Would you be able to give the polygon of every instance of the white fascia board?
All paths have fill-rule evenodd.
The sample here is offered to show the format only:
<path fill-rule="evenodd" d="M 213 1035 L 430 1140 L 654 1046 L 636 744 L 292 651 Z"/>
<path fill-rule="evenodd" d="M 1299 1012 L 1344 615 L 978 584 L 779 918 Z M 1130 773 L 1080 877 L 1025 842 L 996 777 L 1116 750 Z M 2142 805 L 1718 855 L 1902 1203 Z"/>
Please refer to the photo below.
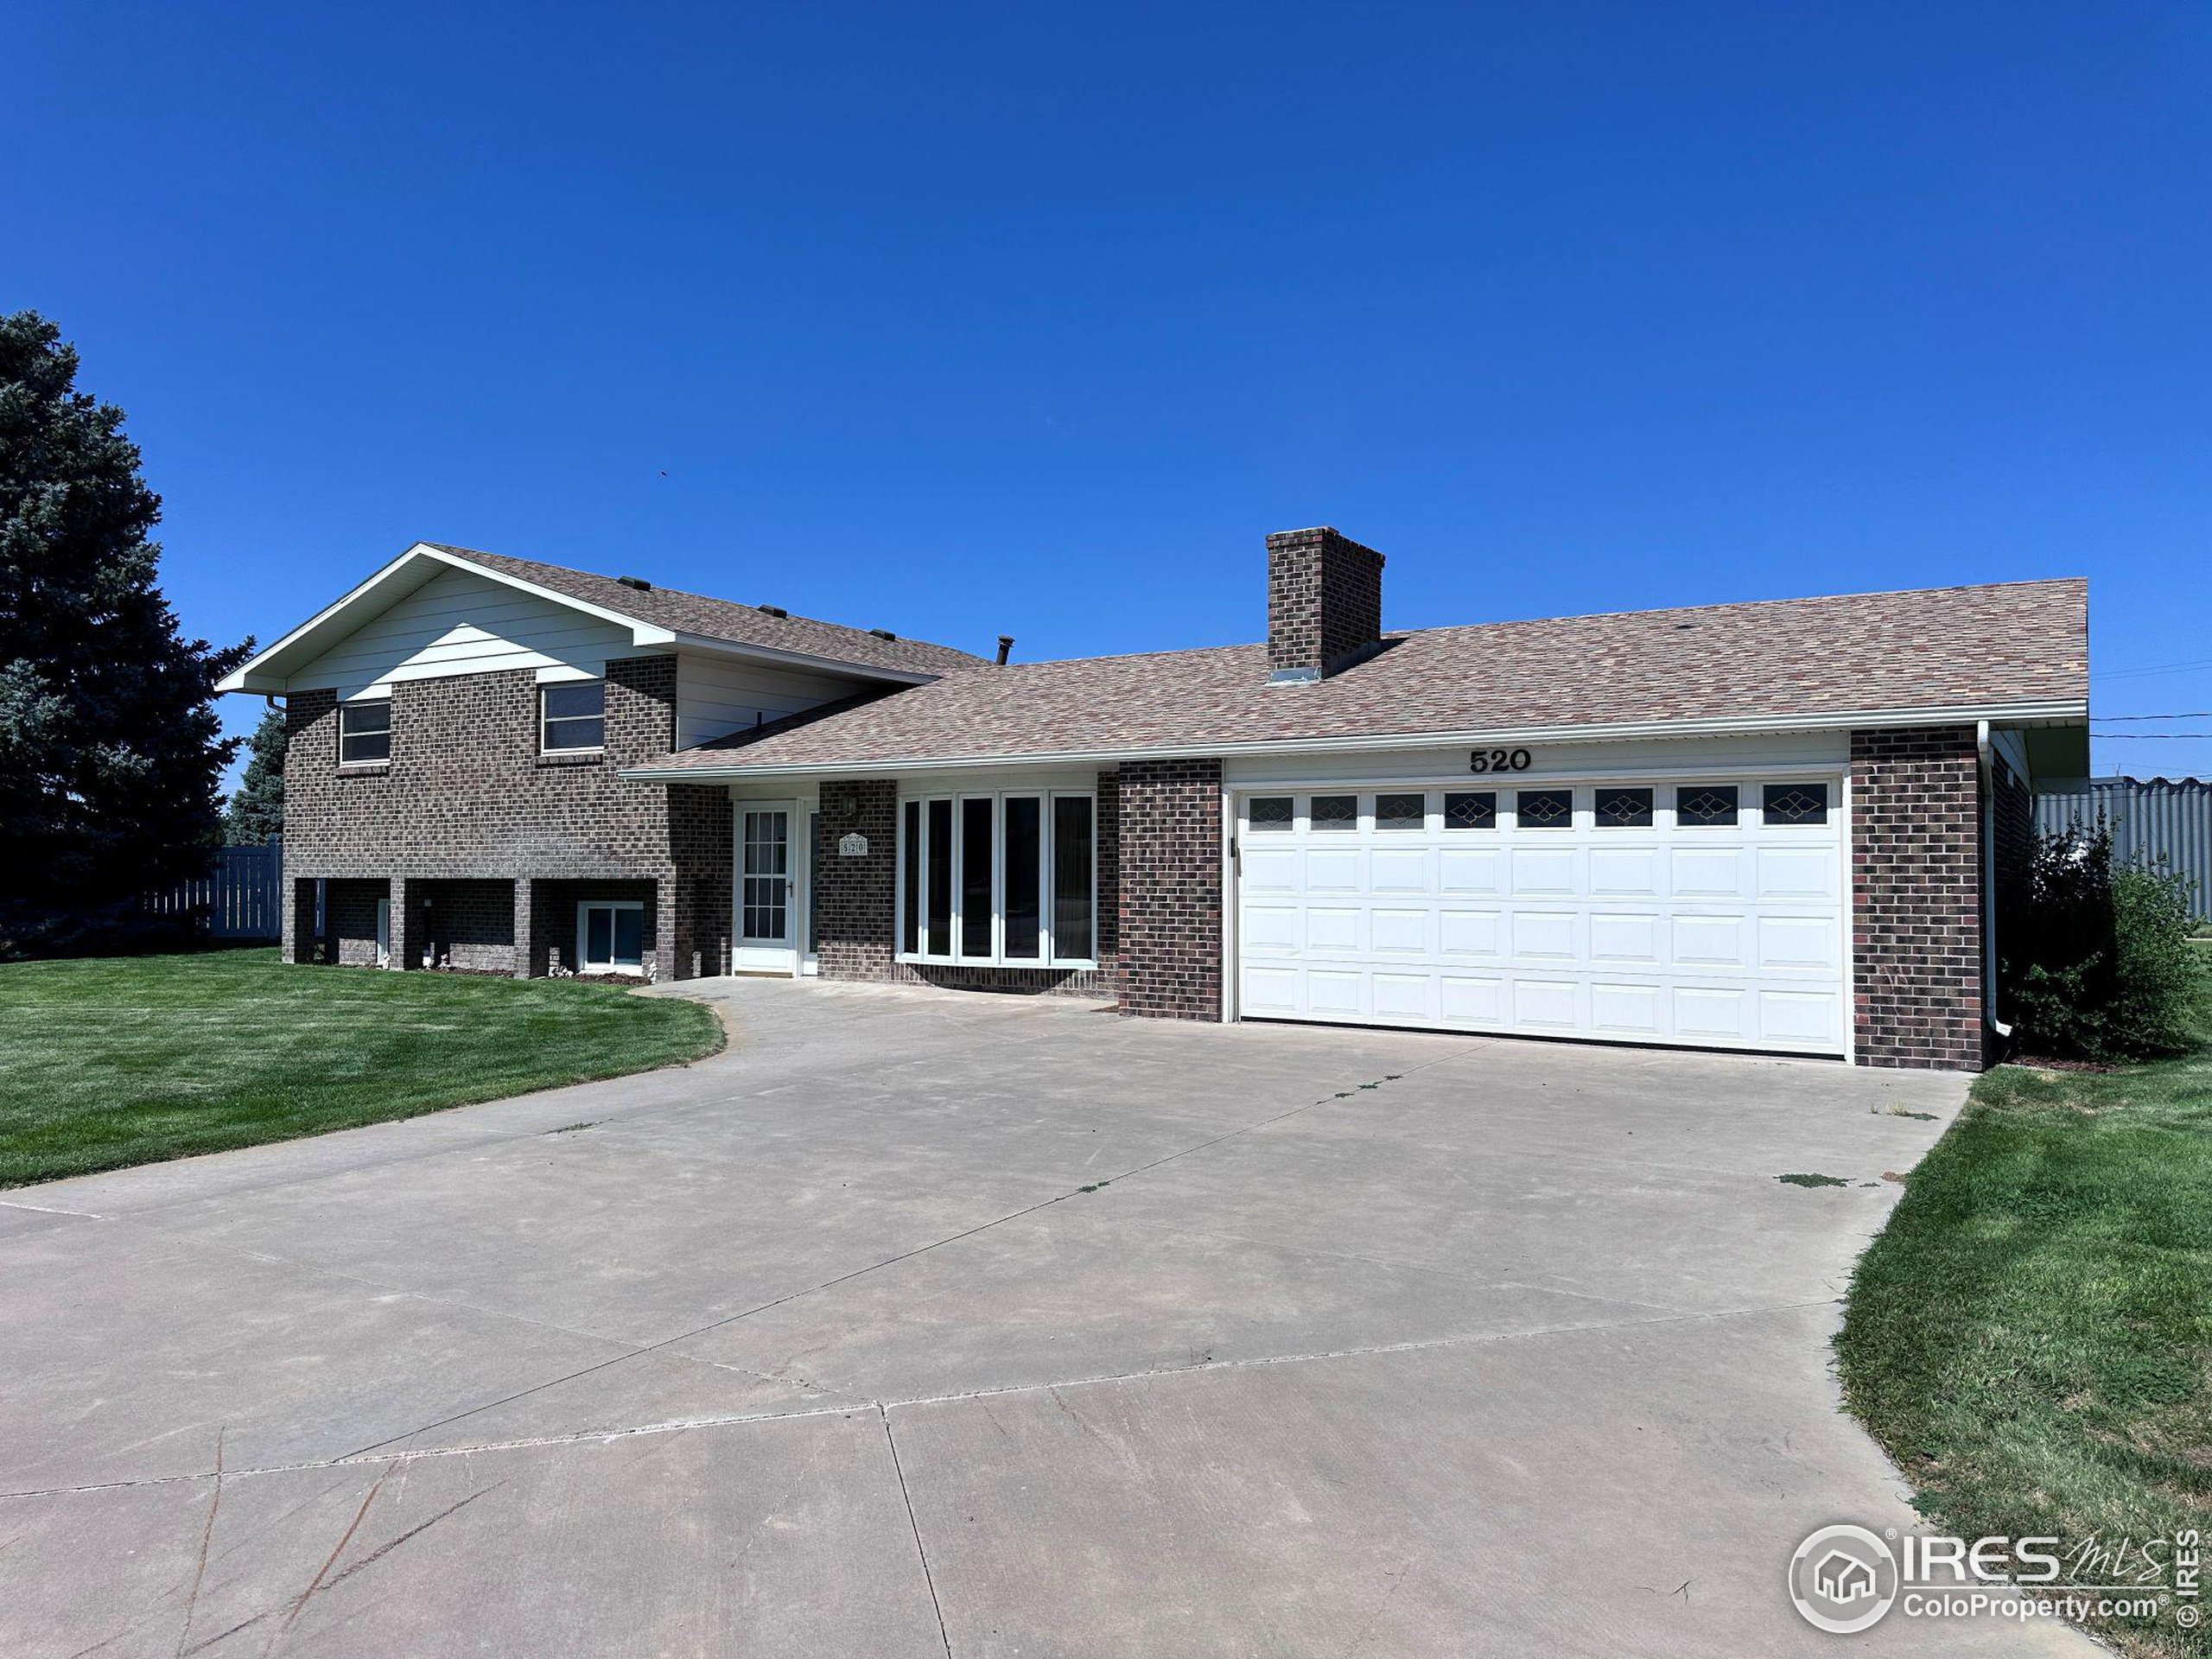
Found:
<path fill-rule="evenodd" d="M 673 647 L 678 636 L 673 631 L 474 563 L 429 544 L 418 543 L 219 682 L 216 690 L 224 692 L 284 692 L 288 685 L 280 664 L 308 645 L 318 654 L 327 645 L 317 637 L 339 628 L 334 638 L 344 638 L 396 601 L 385 595 L 411 568 L 429 562 L 460 569 L 629 630 L 637 646 Z"/>
<path fill-rule="evenodd" d="M 1014 753 L 939 759 L 887 756 L 855 762 L 627 769 L 618 774 L 626 779 L 675 782 L 794 777 L 878 776 L 886 772 L 954 771 L 1007 766 L 1112 764 L 1120 761 L 1340 753 L 1382 749 L 1533 745 L 1541 743 L 1655 741 L 1704 736 L 1878 728 L 1923 728 L 1992 721 L 2022 726 L 2071 724 L 2087 720 L 2086 698 L 1995 705 L 1968 705 L 1903 710 L 1851 710 L 1802 715 L 1704 718 L 1696 720 L 1479 729 L 1410 734 L 1378 733 L 1318 739 L 1230 742 L 1085 751 Z"/>
<path fill-rule="evenodd" d="M 929 683 L 943 676 L 919 671 L 901 671 L 866 666 L 841 658 L 766 647 L 688 632 L 671 634 L 671 642 L 677 649 L 836 675 L 844 677 L 910 685 Z"/>

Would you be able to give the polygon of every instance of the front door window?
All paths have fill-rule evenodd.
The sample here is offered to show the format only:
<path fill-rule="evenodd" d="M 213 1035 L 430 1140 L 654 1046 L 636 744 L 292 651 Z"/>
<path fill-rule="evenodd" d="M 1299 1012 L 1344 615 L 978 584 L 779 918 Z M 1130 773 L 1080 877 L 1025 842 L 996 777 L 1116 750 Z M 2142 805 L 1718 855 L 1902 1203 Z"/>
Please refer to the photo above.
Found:
<path fill-rule="evenodd" d="M 753 808 L 743 810 L 741 869 L 741 931 L 744 943 L 756 944 L 787 944 L 790 938 L 790 810 L 783 808 Z"/>

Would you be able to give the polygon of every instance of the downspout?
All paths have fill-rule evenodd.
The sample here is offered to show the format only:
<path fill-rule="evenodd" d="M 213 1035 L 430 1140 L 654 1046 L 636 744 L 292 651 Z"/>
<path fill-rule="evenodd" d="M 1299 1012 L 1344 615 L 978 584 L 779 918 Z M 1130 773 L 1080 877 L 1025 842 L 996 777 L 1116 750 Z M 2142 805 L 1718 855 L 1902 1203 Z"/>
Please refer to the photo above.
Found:
<path fill-rule="evenodd" d="M 1982 900 L 1985 961 L 1985 1020 L 1990 1030 L 1999 1039 L 2010 1039 L 2013 1028 L 1998 1018 L 1998 967 L 1994 819 L 1996 808 L 1994 766 L 1989 721 L 1977 721 L 1977 747 L 1982 798 L 1981 820 Z"/>

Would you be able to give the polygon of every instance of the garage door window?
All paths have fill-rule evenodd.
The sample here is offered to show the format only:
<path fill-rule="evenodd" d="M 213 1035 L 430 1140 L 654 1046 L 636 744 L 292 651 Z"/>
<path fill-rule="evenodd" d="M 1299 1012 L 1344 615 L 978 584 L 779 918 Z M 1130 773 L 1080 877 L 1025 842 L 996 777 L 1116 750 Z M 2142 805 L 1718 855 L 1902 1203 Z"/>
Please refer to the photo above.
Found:
<path fill-rule="evenodd" d="M 988 964 L 1090 966 L 1095 937 L 1096 841 L 1094 798 L 1088 792 L 979 791 L 905 802 L 899 817 L 899 957 L 905 961 Z"/>
<path fill-rule="evenodd" d="M 1567 829 L 1573 824 L 1572 792 L 1565 790 L 1520 791 L 1516 798 L 1517 823 L 1522 829 Z"/>
<path fill-rule="evenodd" d="M 1497 795 L 1495 791 L 1453 791 L 1446 793 L 1445 799 L 1444 825 L 1447 830 L 1494 830 L 1497 826 Z"/>
<path fill-rule="evenodd" d="M 1294 797 L 1256 797 L 1249 802 L 1248 817 L 1249 827 L 1255 832 L 1291 831 L 1294 824 Z"/>
<path fill-rule="evenodd" d="M 1317 795 L 1311 798 L 1309 815 L 1311 828 L 1318 831 L 1350 831 L 1357 828 L 1357 796 L 1347 795 Z"/>
<path fill-rule="evenodd" d="M 1596 791 L 1595 820 L 1599 828 L 1644 828 L 1653 824 L 1653 791 L 1649 788 L 1602 788 Z"/>
<path fill-rule="evenodd" d="M 1677 791 L 1676 823 L 1684 827 L 1720 828 L 1735 827 L 1738 818 L 1738 789 L 1735 785 L 1687 786 Z"/>
<path fill-rule="evenodd" d="M 1421 830 L 1426 826 L 1426 796 L 1422 792 L 1379 794 L 1376 798 L 1376 825 L 1378 830 Z"/>
<path fill-rule="evenodd" d="M 1827 789 L 1826 784 L 1766 785 L 1764 793 L 1764 821 L 1770 825 L 1822 825 L 1827 822 Z"/>

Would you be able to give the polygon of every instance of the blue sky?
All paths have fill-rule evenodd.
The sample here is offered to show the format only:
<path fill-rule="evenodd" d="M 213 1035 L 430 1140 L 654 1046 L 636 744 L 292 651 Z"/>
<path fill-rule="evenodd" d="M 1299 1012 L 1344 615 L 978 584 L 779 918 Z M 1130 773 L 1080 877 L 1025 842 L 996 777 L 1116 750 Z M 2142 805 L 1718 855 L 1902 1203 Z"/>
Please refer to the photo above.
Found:
<path fill-rule="evenodd" d="M 82 349 L 85 385 L 124 406 L 167 508 L 165 583 L 190 629 L 218 639 L 280 632 L 418 537 L 535 556 L 983 649 L 1003 630 L 1024 658 L 1220 644 L 1263 631 L 1262 534 L 1330 522 L 1388 553 L 1387 621 L 1399 626 L 2063 574 L 2091 576 L 2097 715 L 2212 710 L 2212 9 L 2085 0 L 2083 4 L 432 7 L 64 3 L 15 9 L 0 124 L 0 303 L 46 311 Z M 2098 743 L 2100 770 L 2212 773 L 2211 739 Z"/>

